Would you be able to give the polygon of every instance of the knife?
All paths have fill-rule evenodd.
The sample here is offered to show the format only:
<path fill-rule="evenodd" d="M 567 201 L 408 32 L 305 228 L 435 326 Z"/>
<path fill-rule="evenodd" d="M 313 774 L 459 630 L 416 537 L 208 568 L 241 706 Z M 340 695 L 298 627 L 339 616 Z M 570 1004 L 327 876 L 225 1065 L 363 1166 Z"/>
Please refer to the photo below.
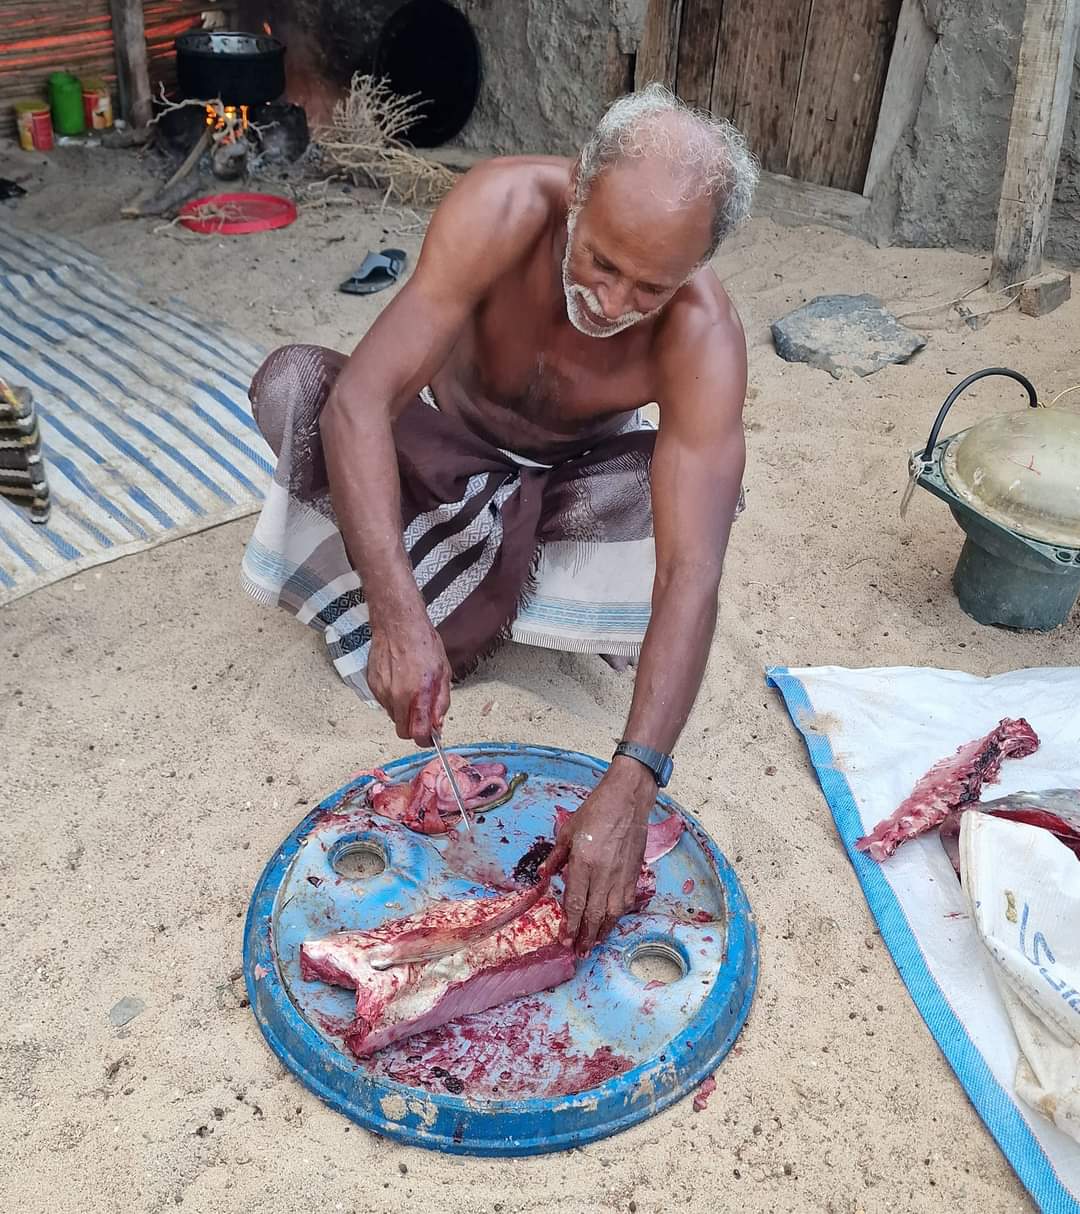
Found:
<path fill-rule="evenodd" d="M 467 832 L 471 832 L 471 828 L 462 797 L 453 770 L 449 764 L 443 748 L 439 731 L 432 727 L 431 734 L 434 745 L 458 807 L 464 825 Z"/>

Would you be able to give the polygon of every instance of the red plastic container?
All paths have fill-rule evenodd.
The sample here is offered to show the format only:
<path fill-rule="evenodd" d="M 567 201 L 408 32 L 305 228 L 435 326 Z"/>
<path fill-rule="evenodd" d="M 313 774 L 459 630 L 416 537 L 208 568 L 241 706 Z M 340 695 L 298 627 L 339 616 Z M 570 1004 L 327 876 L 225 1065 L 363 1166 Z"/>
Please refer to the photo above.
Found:
<path fill-rule="evenodd" d="M 297 209 L 290 200 L 276 195 L 245 193 L 207 195 L 188 202 L 180 211 L 181 222 L 191 230 L 206 234 L 241 235 L 271 230 L 287 226 L 297 219 Z M 198 212 L 209 207 L 221 208 L 227 215 L 202 218 Z"/>

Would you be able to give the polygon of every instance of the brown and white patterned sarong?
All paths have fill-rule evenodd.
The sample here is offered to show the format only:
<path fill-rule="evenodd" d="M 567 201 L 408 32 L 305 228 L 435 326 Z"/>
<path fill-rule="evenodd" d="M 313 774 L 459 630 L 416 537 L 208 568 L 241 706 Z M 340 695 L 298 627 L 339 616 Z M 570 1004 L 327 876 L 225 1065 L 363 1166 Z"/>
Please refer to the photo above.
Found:
<path fill-rule="evenodd" d="M 392 427 L 400 472 L 403 542 L 429 615 L 443 641 L 455 677 L 461 677 L 504 639 L 567 651 L 636 657 L 648 625 L 655 566 L 649 477 L 655 430 L 642 418 L 578 456 L 554 466 L 538 464 L 492 445 L 438 409 L 427 390 L 404 409 Z M 365 672 L 371 636 L 362 584 L 348 560 L 331 504 L 319 425 L 320 414 L 346 356 L 317 346 L 286 346 L 271 354 L 256 374 L 250 393 L 255 419 L 278 457 L 274 480 L 243 559 L 242 584 L 260 603 L 280 605 L 323 633 L 338 674 L 366 698 L 370 698 Z"/>

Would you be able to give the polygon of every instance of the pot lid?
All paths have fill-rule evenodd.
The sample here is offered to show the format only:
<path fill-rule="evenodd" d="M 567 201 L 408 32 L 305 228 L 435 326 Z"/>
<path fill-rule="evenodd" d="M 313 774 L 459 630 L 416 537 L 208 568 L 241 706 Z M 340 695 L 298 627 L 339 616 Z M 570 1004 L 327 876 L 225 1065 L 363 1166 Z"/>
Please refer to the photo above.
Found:
<path fill-rule="evenodd" d="M 949 486 L 968 506 L 990 519 L 1029 538 L 1052 544 L 1080 548 L 1080 415 L 1056 409 L 1038 408 L 992 418 L 977 424 L 949 439 L 942 460 L 942 473 Z"/>

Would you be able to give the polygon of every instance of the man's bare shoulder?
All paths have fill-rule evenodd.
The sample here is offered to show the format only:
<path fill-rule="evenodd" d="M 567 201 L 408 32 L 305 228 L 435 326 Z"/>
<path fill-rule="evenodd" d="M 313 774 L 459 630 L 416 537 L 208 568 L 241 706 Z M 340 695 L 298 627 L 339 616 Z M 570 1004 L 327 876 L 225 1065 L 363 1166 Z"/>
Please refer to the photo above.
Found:
<path fill-rule="evenodd" d="M 662 314 L 657 333 L 655 350 L 662 380 L 669 385 L 673 382 L 682 383 L 704 376 L 715 380 L 718 375 L 745 383 L 747 353 L 744 330 L 736 307 L 710 267 L 705 267 L 676 294 Z"/>
<path fill-rule="evenodd" d="M 482 162 L 468 171 L 436 209 L 429 231 L 428 244 L 453 243 L 459 250 L 462 242 L 487 246 L 496 257 L 505 257 L 529 247 L 565 210 L 565 200 L 572 162 L 561 157 L 499 157 Z"/>

